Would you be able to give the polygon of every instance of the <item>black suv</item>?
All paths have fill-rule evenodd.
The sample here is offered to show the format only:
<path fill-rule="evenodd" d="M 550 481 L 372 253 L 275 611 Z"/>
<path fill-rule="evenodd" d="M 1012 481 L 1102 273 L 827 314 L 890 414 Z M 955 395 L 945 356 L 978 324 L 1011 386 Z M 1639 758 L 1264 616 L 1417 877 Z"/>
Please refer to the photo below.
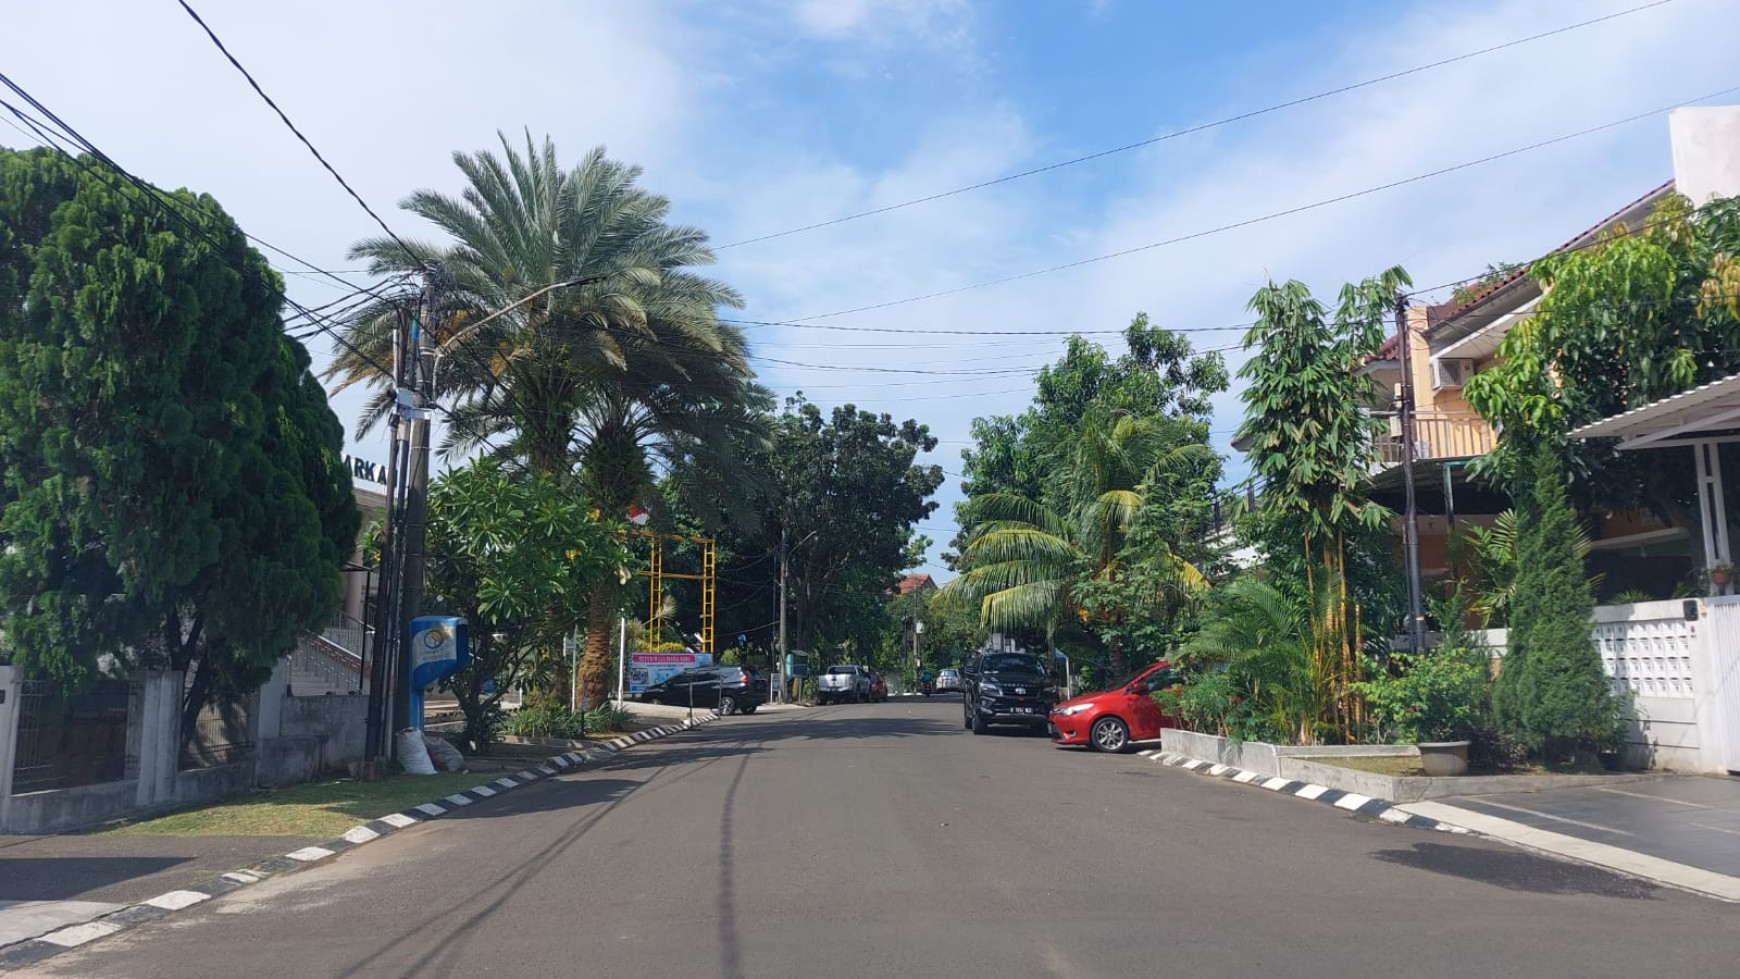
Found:
<path fill-rule="evenodd" d="M 640 695 L 643 702 L 717 710 L 721 715 L 752 714 L 768 699 L 768 680 L 751 670 L 733 666 L 721 666 L 686 670 L 648 688 Z"/>
<path fill-rule="evenodd" d="M 964 726 L 977 734 L 984 734 L 992 724 L 1017 725 L 1044 730 L 1048 723 L 1050 711 L 1057 702 L 1057 693 L 1045 664 L 1039 656 L 1022 653 L 990 653 L 979 656 L 964 667 Z"/>

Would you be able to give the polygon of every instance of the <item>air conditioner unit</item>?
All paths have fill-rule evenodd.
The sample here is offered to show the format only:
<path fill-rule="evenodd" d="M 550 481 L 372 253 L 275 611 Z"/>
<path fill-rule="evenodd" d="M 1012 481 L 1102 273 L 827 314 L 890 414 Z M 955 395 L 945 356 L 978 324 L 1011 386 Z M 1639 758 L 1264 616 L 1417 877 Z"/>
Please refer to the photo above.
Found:
<path fill-rule="evenodd" d="M 1432 359 L 1431 364 L 1431 382 L 1434 390 L 1463 387 L 1468 378 L 1474 374 L 1474 361 L 1469 359 Z"/>

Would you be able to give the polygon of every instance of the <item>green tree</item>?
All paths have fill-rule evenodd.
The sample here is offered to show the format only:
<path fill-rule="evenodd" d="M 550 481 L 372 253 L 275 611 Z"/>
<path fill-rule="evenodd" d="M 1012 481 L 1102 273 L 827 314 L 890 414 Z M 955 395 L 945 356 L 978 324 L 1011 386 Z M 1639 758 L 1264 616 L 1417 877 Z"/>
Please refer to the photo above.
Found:
<path fill-rule="evenodd" d="M 1543 444 L 1530 459 L 1534 487 L 1520 523 L 1507 653 L 1493 691 L 1493 712 L 1503 730 L 1550 762 L 1566 761 L 1576 750 L 1610 746 L 1619 734 L 1621 705 L 1613 694 L 1590 630 L 1594 601 L 1577 546 L 1579 523 L 1566 495 L 1555 448 Z"/>
<path fill-rule="evenodd" d="M 988 493 L 972 499 L 976 527 L 961 556 L 965 571 L 947 586 L 980 605 L 983 624 L 992 629 L 1032 628 L 1053 636 L 1070 621 L 1088 619 L 1081 592 L 1083 583 L 1110 582 L 1120 574 L 1128 535 L 1151 490 L 1214 461 L 1211 451 L 1166 419 L 1118 413 L 1108 417 L 1095 413 L 1088 416 L 1075 439 L 1076 451 L 1060 482 L 1066 488 L 1060 509 L 1016 494 Z M 1164 572 L 1157 578 L 1172 590 L 1187 591 L 1201 587 L 1201 574 L 1160 540 L 1147 541 L 1147 559 Z M 1112 672 L 1123 672 L 1122 636 L 1113 634 L 1108 645 Z M 1101 604 L 1101 612 L 1115 617 L 1122 613 L 1121 605 Z M 1205 498 L 1213 475 L 1200 488 Z"/>
<path fill-rule="evenodd" d="M 584 626 L 592 593 L 601 579 L 615 579 L 629 559 L 620 539 L 620 523 L 594 516 L 587 501 L 554 476 L 508 474 L 497 460 L 482 460 L 443 475 L 431 485 L 428 530 L 428 605 L 465 618 L 470 626 L 472 662 L 448 681 L 466 718 L 465 738 L 480 749 L 491 740 L 502 694 L 535 675 L 545 678 L 538 686 L 545 691 L 561 690 L 567 667 L 561 654 L 562 641 Z"/>
<path fill-rule="evenodd" d="M 211 697 L 252 691 L 302 636 L 324 627 L 337 604 L 343 565 L 355 548 L 359 519 L 341 457 L 342 433 L 301 345 L 284 335 L 279 315 L 283 284 L 213 199 L 182 191 L 161 202 L 132 187 L 101 178 L 96 161 L 75 162 L 48 151 L 0 152 L 0 604 L 7 655 L 16 665 L 75 685 L 112 654 L 119 668 L 156 667 L 193 671 L 182 709 L 184 732 Z"/>
<path fill-rule="evenodd" d="M 1247 526 L 1284 586 L 1300 587 L 1299 602 L 1325 617 L 1311 628 L 1314 680 L 1323 685 L 1317 702 L 1333 705 L 1332 716 L 1321 717 L 1348 738 L 1359 721 L 1356 701 L 1342 693 L 1361 677 L 1363 634 L 1360 597 L 1353 589 L 1360 537 L 1382 531 L 1389 512 L 1364 494 L 1376 457 L 1373 438 L 1382 422 L 1364 409 L 1376 399 L 1373 382 L 1358 370 L 1383 341 L 1387 314 L 1395 309 L 1402 288 L 1412 282 L 1399 266 L 1358 284 L 1344 285 L 1334 317 L 1299 281 L 1260 288 L 1249 305 L 1260 317 L 1244 339 L 1245 348 L 1257 351 L 1240 370 L 1246 414 L 1237 436 L 1246 445 L 1254 476 L 1263 483 L 1259 507 Z"/>
<path fill-rule="evenodd" d="M 1740 371 L 1740 203 L 1740 199 L 1717 200 L 1694 212 L 1686 199 L 1675 195 L 1663 201 L 1640 232 L 1621 228 L 1594 247 L 1560 253 L 1535 262 L 1529 270 L 1545 292 L 1533 315 L 1505 334 L 1494 366 L 1475 375 L 1463 389 L 1469 404 L 1500 431 L 1499 446 L 1478 462 L 1478 473 L 1510 488 L 1518 499 L 1530 492 L 1528 459 L 1544 443 L 1556 448 L 1578 503 L 1620 509 L 1645 506 L 1689 529 L 1694 548 L 1702 545 L 1701 521 L 1689 452 L 1617 452 L 1607 443 L 1568 442 L 1564 436 L 1574 428 Z M 1740 478 L 1740 466 L 1724 461 L 1728 478 Z"/>
<path fill-rule="evenodd" d="M 655 496 L 654 466 L 695 459 L 728 476 L 738 471 L 735 457 L 719 451 L 736 431 L 754 426 L 766 393 L 753 384 L 742 332 L 718 319 L 717 307 L 742 305 L 737 292 L 693 270 L 715 261 L 704 231 L 666 223 L 671 201 L 637 186 L 641 169 L 608 159 L 598 147 L 571 170 L 562 170 L 550 140 L 538 147 L 528 135 L 522 154 L 502 135 L 502 155 L 454 153 L 468 186 L 459 197 L 428 190 L 413 193 L 402 205 L 448 235 L 447 245 L 413 242 L 410 256 L 392 238 L 359 241 L 351 251 L 377 274 L 418 271 L 427 264 L 441 267 L 447 281 L 430 335 L 446 349 L 439 364 L 437 397 L 455 401 L 447 451 L 468 451 L 490 434 L 508 437 L 508 451 L 540 475 L 573 477 L 605 515 L 624 514 L 631 503 Z M 341 353 L 330 372 L 346 385 L 365 382 L 377 391 L 364 417 L 364 428 L 383 417 L 391 401 L 390 381 L 373 366 L 388 359 L 396 310 L 384 305 L 364 311 L 348 332 L 356 351 Z M 610 635 L 622 590 L 615 582 L 601 582 L 592 597 L 580 674 L 595 699 L 609 670 Z M 482 318 L 530 298 L 526 303 L 485 323 Z"/>

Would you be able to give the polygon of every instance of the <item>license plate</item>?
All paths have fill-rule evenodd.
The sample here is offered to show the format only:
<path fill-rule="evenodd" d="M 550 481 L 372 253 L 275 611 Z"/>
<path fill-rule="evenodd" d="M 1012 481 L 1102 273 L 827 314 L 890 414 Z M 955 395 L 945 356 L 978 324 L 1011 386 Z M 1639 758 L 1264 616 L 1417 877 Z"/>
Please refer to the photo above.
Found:
<path fill-rule="evenodd" d="M 1030 714 L 1033 712 L 1033 709 L 1029 707 L 1021 707 L 1017 708 L 1017 713 Z"/>

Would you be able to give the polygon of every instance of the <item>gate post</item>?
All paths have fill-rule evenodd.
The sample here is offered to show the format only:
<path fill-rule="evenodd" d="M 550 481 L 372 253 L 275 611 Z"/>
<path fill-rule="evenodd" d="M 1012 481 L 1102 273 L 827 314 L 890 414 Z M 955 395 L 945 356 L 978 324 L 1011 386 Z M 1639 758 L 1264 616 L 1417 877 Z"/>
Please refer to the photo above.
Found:
<path fill-rule="evenodd" d="M 19 703 L 20 687 L 17 668 L 9 666 L 0 666 L 0 833 L 8 829 L 8 813 L 13 782 L 20 713 Z"/>

